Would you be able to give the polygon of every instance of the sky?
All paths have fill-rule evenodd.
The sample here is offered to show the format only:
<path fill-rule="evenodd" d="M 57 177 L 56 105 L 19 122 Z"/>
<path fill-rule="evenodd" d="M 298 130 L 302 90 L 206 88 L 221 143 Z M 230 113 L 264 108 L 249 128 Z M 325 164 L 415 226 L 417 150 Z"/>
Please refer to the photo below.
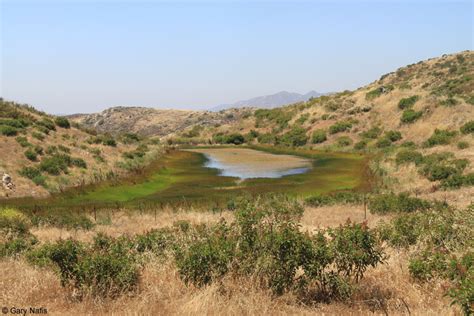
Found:
<path fill-rule="evenodd" d="M 473 1 L 467 1 L 289 1 L 89 1 L 43 1 L 1 0 L 0 75 L 0 96 L 5 99 L 29 104 L 53 114 L 96 112 L 112 106 L 144 106 L 160 108 L 200 109 L 282 91 L 305 93 L 309 91 L 332 92 L 358 88 L 399 67 L 443 54 L 473 49 Z"/>

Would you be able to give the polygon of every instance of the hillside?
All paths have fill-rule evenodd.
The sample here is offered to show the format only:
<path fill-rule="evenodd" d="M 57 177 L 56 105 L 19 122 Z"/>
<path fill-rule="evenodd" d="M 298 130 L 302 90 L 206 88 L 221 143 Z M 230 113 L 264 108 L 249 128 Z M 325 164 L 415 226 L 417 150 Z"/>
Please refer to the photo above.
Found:
<path fill-rule="evenodd" d="M 240 134 L 241 142 L 282 146 L 305 147 L 335 151 L 378 152 L 384 153 L 384 159 L 378 162 L 379 173 L 383 171 L 392 189 L 457 201 L 463 205 L 469 204 L 474 193 L 472 186 L 472 175 L 474 163 L 473 139 L 472 135 L 474 114 L 474 54 L 471 50 L 418 62 L 384 75 L 380 79 L 354 91 L 346 91 L 271 110 L 261 109 L 246 118 L 203 131 L 198 137 L 216 143 L 234 143 Z M 444 175 L 433 175 L 428 163 L 395 163 L 396 157 L 426 155 L 428 160 L 440 160 L 443 170 L 434 170 Z M 457 191 L 439 190 L 443 187 L 449 186 Z M 455 174 L 460 177 L 451 178 Z"/>
<path fill-rule="evenodd" d="M 11 175 L 13 187 L 8 188 L 5 181 L 0 189 L 0 197 L 18 197 L 25 196 L 42 197 L 71 186 L 76 186 L 99 181 L 124 173 L 128 167 L 123 157 L 125 153 L 137 151 L 139 139 L 134 134 L 128 134 L 116 139 L 110 135 L 100 134 L 93 130 L 87 130 L 71 123 L 65 118 L 50 116 L 31 107 L 0 99 L 0 178 L 5 174 Z M 153 148 L 152 142 L 147 141 L 148 145 L 140 147 L 141 152 L 151 152 Z"/>
<path fill-rule="evenodd" d="M 240 109 L 224 110 L 219 112 L 199 111 L 173 110 L 165 110 L 141 107 L 114 107 L 105 110 L 99 113 L 91 114 L 79 114 L 70 116 L 70 119 L 88 128 L 92 128 L 98 131 L 119 134 L 125 132 L 133 132 L 145 136 L 163 136 L 182 131 L 191 126 L 196 125 L 209 127 L 214 125 L 229 124 L 240 119 L 249 110 L 245 109 Z"/>
<path fill-rule="evenodd" d="M 283 91 L 270 95 L 255 97 L 250 99 L 238 101 L 230 104 L 223 104 L 215 107 L 210 110 L 214 111 L 218 111 L 226 109 L 247 107 L 264 108 L 270 109 L 298 102 L 306 101 L 312 98 L 317 97 L 324 95 L 324 94 L 314 91 L 310 91 L 305 94 L 294 93 L 285 91 Z"/>

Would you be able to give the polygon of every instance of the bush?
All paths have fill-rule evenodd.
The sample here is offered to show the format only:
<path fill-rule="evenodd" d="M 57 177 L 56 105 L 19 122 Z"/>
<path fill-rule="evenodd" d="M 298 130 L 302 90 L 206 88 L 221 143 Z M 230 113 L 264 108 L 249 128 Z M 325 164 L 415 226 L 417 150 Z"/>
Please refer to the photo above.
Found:
<path fill-rule="evenodd" d="M 117 143 L 115 139 L 111 136 L 109 135 L 105 135 L 102 139 L 103 146 L 104 145 L 114 147 L 116 147 Z"/>
<path fill-rule="evenodd" d="M 283 144 L 287 146 L 303 146 L 307 143 L 308 139 L 308 136 L 306 135 L 306 131 L 303 127 L 296 126 L 291 129 L 291 130 L 284 134 L 282 136 L 279 140 L 279 143 Z"/>
<path fill-rule="evenodd" d="M 389 139 L 391 142 L 395 142 L 402 139 L 402 136 L 400 132 L 398 131 L 389 131 L 385 132 L 385 137 Z"/>
<path fill-rule="evenodd" d="M 394 212 L 403 213 L 408 213 L 413 212 L 419 210 L 426 210 L 431 206 L 430 203 L 421 199 L 411 197 L 407 194 L 403 193 L 397 194 L 382 194 L 374 196 L 370 199 L 369 204 L 369 209 L 372 213 L 383 214 Z"/>
<path fill-rule="evenodd" d="M 50 133 L 48 132 L 51 131 L 55 131 L 56 129 L 55 124 L 51 119 L 47 118 L 43 118 L 41 121 L 37 121 L 36 124 L 39 129 L 46 134 Z"/>
<path fill-rule="evenodd" d="M 347 131 L 351 129 L 352 127 L 352 123 L 348 121 L 341 121 L 334 124 L 329 127 L 329 133 L 331 134 L 335 134 L 341 132 Z"/>
<path fill-rule="evenodd" d="M 383 94 L 392 90 L 393 90 L 393 86 L 389 85 L 390 86 L 384 86 L 378 87 L 368 92 L 365 97 L 367 100 L 371 100 L 376 98 Z"/>
<path fill-rule="evenodd" d="M 26 216 L 14 209 L 10 208 L 0 208 L 0 233 L 2 237 L 0 240 L 0 257 L 12 256 L 32 248 L 33 245 L 37 243 L 37 240 L 29 231 L 30 224 Z"/>
<path fill-rule="evenodd" d="M 417 151 L 411 150 L 407 149 L 409 150 L 402 150 L 396 154 L 396 161 L 397 165 L 399 165 L 407 163 L 415 163 L 416 165 L 420 164 L 423 160 L 423 155 Z"/>
<path fill-rule="evenodd" d="M 364 199 L 364 195 L 355 192 L 347 191 L 343 191 L 325 195 L 314 195 L 306 198 L 305 201 L 306 204 L 315 207 L 319 207 L 324 205 L 345 204 L 361 204 Z"/>
<path fill-rule="evenodd" d="M 374 127 L 366 131 L 361 133 L 360 135 L 365 138 L 374 139 L 378 138 L 380 135 L 382 131 L 379 127 Z"/>
<path fill-rule="evenodd" d="M 14 127 L 6 125 L 0 125 L 0 134 L 6 136 L 16 136 L 18 133 L 18 129 Z"/>
<path fill-rule="evenodd" d="M 30 149 L 29 149 L 24 152 L 25 157 L 31 161 L 37 161 L 37 153 L 34 151 Z"/>
<path fill-rule="evenodd" d="M 34 149 L 34 150 L 38 155 L 42 155 L 44 154 L 43 149 L 41 146 L 37 145 L 35 145 L 33 149 Z"/>
<path fill-rule="evenodd" d="M 465 141 L 460 141 L 459 143 L 458 141 L 457 148 L 461 150 L 464 149 L 469 148 L 469 143 Z"/>
<path fill-rule="evenodd" d="M 45 139 L 45 136 L 43 134 L 36 132 L 32 132 L 31 136 L 32 134 L 32 138 L 33 137 L 41 141 Z"/>
<path fill-rule="evenodd" d="M 69 155 L 63 154 L 56 154 L 50 157 L 43 158 L 39 166 L 40 170 L 48 173 L 52 175 L 58 175 L 62 173 L 67 173 L 68 171 L 68 167 L 70 167 L 72 163 L 71 157 Z"/>
<path fill-rule="evenodd" d="M 63 128 L 68 129 L 71 127 L 70 123 L 68 119 L 64 117 L 56 117 L 55 120 L 56 125 Z"/>
<path fill-rule="evenodd" d="M 315 130 L 312 135 L 312 142 L 313 144 L 317 144 L 325 142 L 327 139 L 326 131 L 321 129 L 317 129 L 319 130 Z"/>
<path fill-rule="evenodd" d="M 462 134 L 474 134 L 474 121 L 471 120 L 460 127 L 460 130 Z"/>
<path fill-rule="evenodd" d="M 44 214 L 33 214 L 31 217 L 31 221 L 34 226 L 52 226 L 62 228 L 77 230 L 79 229 L 88 230 L 94 227 L 94 223 L 86 215 L 73 213 L 71 212 L 61 211 L 60 213 L 52 212 Z"/>
<path fill-rule="evenodd" d="M 245 139 L 243 135 L 239 133 L 235 133 L 233 134 L 227 135 L 224 142 L 227 144 L 231 144 L 238 145 L 243 144 L 245 141 Z"/>
<path fill-rule="evenodd" d="M 440 104 L 447 107 L 451 107 L 457 105 L 459 102 L 454 98 L 450 97 L 440 102 Z"/>
<path fill-rule="evenodd" d="M 360 280 L 368 266 L 375 266 L 383 260 L 383 254 L 375 234 L 364 225 L 348 223 L 335 229 L 322 230 L 313 236 L 300 231 L 296 222 L 302 216 L 303 208 L 295 202 L 282 197 L 272 197 L 267 200 L 243 200 L 234 205 L 236 219 L 232 224 L 220 223 L 207 228 L 199 229 L 192 239 L 178 247 L 175 256 L 181 278 L 186 282 L 201 286 L 219 280 L 228 273 L 256 278 L 259 283 L 278 295 L 294 290 L 302 292 L 317 288 L 325 299 L 329 300 L 334 298 L 345 299 L 352 293 L 352 283 Z"/>
<path fill-rule="evenodd" d="M 398 104 L 399 109 L 406 110 L 404 109 L 409 109 L 421 98 L 417 95 L 415 95 L 410 97 L 401 99 Z"/>
<path fill-rule="evenodd" d="M 367 140 L 362 140 L 358 142 L 354 145 L 354 149 L 357 150 L 362 150 L 366 148 L 368 143 Z"/>
<path fill-rule="evenodd" d="M 260 134 L 257 138 L 259 143 L 264 144 L 274 144 L 276 141 L 276 135 L 272 133 L 266 133 L 264 134 Z"/>
<path fill-rule="evenodd" d="M 343 137 L 339 137 L 336 141 L 338 146 L 343 147 L 345 147 L 351 145 L 353 142 L 351 138 L 346 136 L 341 136 Z"/>
<path fill-rule="evenodd" d="M 452 131 L 436 129 L 432 135 L 424 144 L 424 145 L 428 147 L 432 147 L 438 145 L 446 145 L 450 143 L 453 138 L 457 135 L 457 131 Z"/>
<path fill-rule="evenodd" d="M 23 167 L 19 172 L 20 175 L 30 179 L 32 179 L 36 177 L 41 175 L 41 171 L 38 169 L 34 167 Z"/>
<path fill-rule="evenodd" d="M 420 111 L 415 111 L 411 109 L 406 109 L 408 110 L 404 110 L 401 117 L 401 122 L 404 123 L 412 123 L 417 120 L 421 117 L 423 113 Z"/>
<path fill-rule="evenodd" d="M 235 252 L 235 246 L 229 235 L 229 231 L 226 225 L 218 225 L 213 227 L 211 232 L 206 233 L 197 241 L 193 243 L 184 251 L 179 251 L 176 256 L 176 260 L 178 269 L 183 281 L 187 284 L 191 283 L 199 287 L 206 285 L 223 276 L 228 272 L 230 264 Z"/>
<path fill-rule="evenodd" d="M 391 146 L 392 142 L 388 138 L 384 137 L 380 139 L 375 144 L 377 148 L 385 148 Z"/>
<path fill-rule="evenodd" d="M 123 243 L 118 240 L 110 239 L 108 247 L 101 247 L 88 246 L 68 238 L 68 240 L 61 240 L 54 244 L 46 245 L 29 255 L 30 262 L 41 264 L 51 264 L 57 267 L 59 271 L 62 286 L 71 288 L 81 295 L 90 294 L 96 297 L 116 297 L 123 293 L 137 289 L 139 278 L 139 269 L 134 257 L 129 248 L 125 247 Z M 98 244 L 100 236 L 95 238 L 95 243 Z"/>
<path fill-rule="evenodd" d="M 85 169 L 87 169 L 87 165 L 85 161 L 81 158 L 71 158 L 71 165 L 77 167 Z"/>
<path fill-rule="evenodd" d="M 21 145 L 19 146 L 26 147 L 32 146 L 32 144 L 28 142 L 27 138 L 23 136 L 18 136 L 17 138 L 16 136 L 16 141 Z"/>

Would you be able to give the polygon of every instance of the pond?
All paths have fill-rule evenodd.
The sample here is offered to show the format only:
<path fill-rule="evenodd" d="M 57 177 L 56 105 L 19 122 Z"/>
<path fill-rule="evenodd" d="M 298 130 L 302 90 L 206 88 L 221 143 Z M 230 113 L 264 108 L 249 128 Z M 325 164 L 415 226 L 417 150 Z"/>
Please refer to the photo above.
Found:
<path fill-rule="evenodd" d="M 205 149 L 192 149 L 188 151 L 204 154 L 207 160 L 203 165 L 208 168 L 218 169 L 220 176 L 236 177 L 242 180 L 254 178 L 280 178 L 284 176 L 299 174 L 309 171 L 312 167 L 312 163 L 310 159 L 303 158 L 291 155 L 278 155 L 246 148 L 207 148 Z"/>
<path fill-rule="evenodd" d="M 306 196 L 314 194 L 322 194 L 339 190 L 367 189 L 368 185 L 366 169 L 368 160 L 366 156 L 349 153 L 331 153 L 308 150 L 281 149 L 269 147 L 241 148 L 202 148 L 186 150 L 172 150 L 151 164 L 145 173 L 134 175 L 116 182 L 106 182 L 81 188 L 75 188 L 42 200 L 29 198 L 11 201 L 12 205 L 28 207 L 43 205 L 49 207 L 76 207 L 83 210 L 86 206 L 105 207 L 119 203 L 133 207 L 142 204 L 186 202 L 213 203 L 224 202 L 243 194 L 256 195 L 270 193 L 283 193 L 291 195 Z"/>

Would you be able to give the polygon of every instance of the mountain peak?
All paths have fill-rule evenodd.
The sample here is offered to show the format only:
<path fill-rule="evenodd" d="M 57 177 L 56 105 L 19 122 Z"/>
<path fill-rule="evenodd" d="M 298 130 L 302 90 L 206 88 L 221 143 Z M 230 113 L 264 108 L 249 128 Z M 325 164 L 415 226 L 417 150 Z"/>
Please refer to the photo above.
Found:
<path fill-rule="evenodd" d="M 238 101 L 234 103 L 228 104 L 224 104 L 211 108 L 212 111 L 219 111 L 224 109 L 233 108 L 251 107 L 262 108 L 273 108 L 282 106 L 298 102 L 306 101 L 312 97 L 318 97 L 324 94 L 312 90 L 305 94 L 302 94 L 294 92 L 289 92 L 284 90 L 270 95 L 261 96 L 245 100 Z"/>

